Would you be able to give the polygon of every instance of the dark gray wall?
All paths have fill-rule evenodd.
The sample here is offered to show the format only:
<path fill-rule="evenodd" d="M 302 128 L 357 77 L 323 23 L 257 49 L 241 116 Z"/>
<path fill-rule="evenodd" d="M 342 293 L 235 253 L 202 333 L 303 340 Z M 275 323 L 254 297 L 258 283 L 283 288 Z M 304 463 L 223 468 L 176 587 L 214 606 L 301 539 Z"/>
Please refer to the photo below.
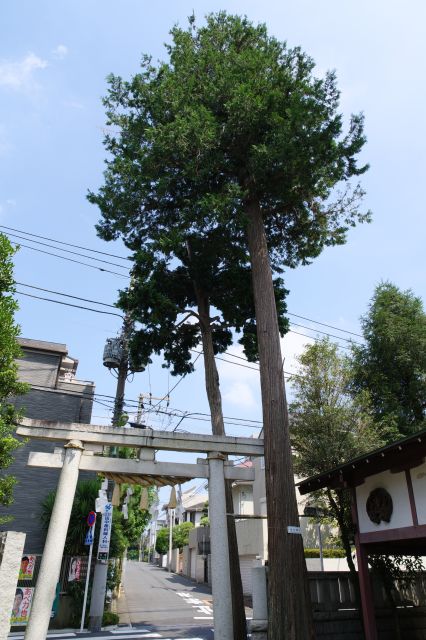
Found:
<path fill-rule="evenodd" d="M 91 394 L 95 389 L 90 383 L 58 382 L 59 389 L 54 387 L 60 359 L 58 354 L 41 354 L 33 351 L 25 353 L 19 364 L 20 378 L 31 384 L 52 388 L 48 389 L 32 389 L 25 395 L 14 400 L 15 406 L 23 409 L 27 418 L 52 420 L 64 422 L 77 422 L 90 423 L 92 408 Z M 24 553 L 42 553 L 45 540 L 45 534 L 40 521 L 41 504 L 50 491 L 56 489 L 60 471 L 56 469 L 32 468 L 26 466 L 30 451 L 53 452 L 55 446 L 63 446 L 63 443 L 55 443 L 33 440 L 16 450 L 14 463 L 8 468 L 7 473 L 16 477 L 18 482 L 14 490 L 14 503 L 9 507 L 0 507 L 0 516 L 11 515 L 13 520 L 2 526 L 1 530 L 13 530 L 27 533 Z M 92 477 L 96 474 L 79 474 L 82 479 Z"/>
<path fill-rule="evenodd" d="M 57 379 L 59 365 L 61 359 L 59 354 L 38 352 L 32 350 L 28 351 L 23 351 L 23 356 L 18 360 L 19 376 L 22 381 L 36 385 L 54 387 Z"/>

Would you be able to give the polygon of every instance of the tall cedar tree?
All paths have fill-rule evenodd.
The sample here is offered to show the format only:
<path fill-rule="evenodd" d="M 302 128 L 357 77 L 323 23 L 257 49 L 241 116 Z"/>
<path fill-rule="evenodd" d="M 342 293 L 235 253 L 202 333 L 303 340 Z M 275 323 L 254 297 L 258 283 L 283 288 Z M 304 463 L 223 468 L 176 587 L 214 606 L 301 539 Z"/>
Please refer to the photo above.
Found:
<path fill-rule="evenodd" d="M 291 440 L 295 456 L 294 463 L 295 472 L 303 478 L 325 472 L 361 454 L 381 446 L 385 443 L 386 435 L 381 426 L 375 423 L 368 395 L 364 392 L 353 398 L 350 391 L 352 371 L 350 359 L 338 353 L 338 347 L 326 338 L 306 347 L 299 359 L 300 372 L 291 379 L 294 399 L 290 405 L 291 425 Z M 344 488 L 321 490 L 316 497 L 338 524 L 342 546 L 345 551 L 347 562 L 356 584 L 358 580 L 357 573 L 352 557 L 353 530 L 350 495 Z"/>
<path fill-rule="evenodd" d="M 23 394 L 27 389 L 27 385 L 19 383 L 16 360 L 20 354 L 17 338 L 19 334 L 19 328 L 14 319 L 14 315 L 17 309 L 17 303 L 13 297 L 14 287 L 12 258 L 15 251 L 6 237 L 0 233 L 0 504 L 7 506 L 13 502 L 13 488 L 16 482 L 14 477 L 6 474 L 5 470 L 13 462 L 13 452 L 22 443 L 14 437 L 15 426 L 20 414 L 10 402 L 12 397 Z M 0 518 L 0 523 L 7 521 L 8 517 Z"/>
<path fill-rule="evenodd" d="M 103 217 L 98 230 L 106 240 L 122 236 L 131 249 L 138 250 L 141 244 L 153 241 L 167 244 L 174 233 L 204 238 L 214 229 L 238 242 L 250 259 L 260 365 L 265 444 L 266 485 L 269 531 L 269 637 L 273 640 L 303 640 L 314 637 L 301 536 L 288 534 L 288 526 L 298 524 L 288 424 L 273 277 L 285 268 L 307 263 L 326 246 L 345 243 L 347 228 L 370 218 L 358 210 L 363 190 L 350 179 L 363 173 L 367 167 L 357 167 L 356 157 L 365 143 L 362 115 L 351 116 L 348 134 L 344 135 L 335 75 L 328 72 L 323 79 L 314 74 L 314 62 L 298 48 L 291 49 L 268 34 L 265 25 L 253 25 L 247 19 L 222 13 L 208 15 L 205 26 L 197 28 L 192 16 L 187 30 L 176 27 L 171 31 L 172 43 L 166 46 L 170 61 L 153 65 L 148 55 L 142 58 L 141 71 L 128 82 L 111 74 L 109 92 L 104 101 L 111 131 L 104 141 L 109 154 L 103 187 L 88 198 L 100 207 Z"/>
<path fill-rule="evenodd" d="M 384 282 L 376 287 L 368 312 L 361 319 L 365 345 L 353 347 L 354 373 L 354 393 L 365 390 L 370 393 L 377 421 L 387 421 L 394 429 L 393 440 L 409 435 L 418 430 L 425 428 L 426 404 L 426 318 L 421 299 L 415 296 L 412 291 L 402 291 L 391 282 Z"/>

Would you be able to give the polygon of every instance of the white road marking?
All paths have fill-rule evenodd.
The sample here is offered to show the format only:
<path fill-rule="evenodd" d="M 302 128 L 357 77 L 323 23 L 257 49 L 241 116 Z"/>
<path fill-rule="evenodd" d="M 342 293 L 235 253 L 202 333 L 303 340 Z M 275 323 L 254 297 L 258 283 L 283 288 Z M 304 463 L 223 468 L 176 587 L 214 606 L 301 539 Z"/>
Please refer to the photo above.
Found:
<path fill-rule="evenodd" d="M 187 601 L 186 602 L 193 605 L 203 605 L 204 603 L 205 602 L 196 598 L 189 598 L 185 600 Z"/>
<path fill-rule="evenodd" d="M 134 634 L 135 640 L 138 638 L 144 639 L 145 638 L 163 638 L 162 634 L 154 633 L 141 633 L 140 631 L 134 630 Z M 115 635 L 113 636 L 109 635 L 107 636 L 103 636 L 101 637 L 97 636 L 95 640 L 107 640 L 113 637 L 117 640 L 127 640 L 132 637 L 128 635 Z"/>
<path fill-rule="evenodd" d="M 194 619 L 197 620 L 212 620 L 214 619 L 213 616 L 194 616 Z"/>
<path fill-rule="evenodd" d="M 197 607 L 193 607 L 196 608 L 201 613 L 208 614 L 212 614 L 213 612 L 212 608 L 208 606 L 199 606 Z"/>
<path fill-rule="evenodd" d="M 47 640 L 50 638 L 61 638 L 76 637 L 76 633 L 67 633 L 59 634 L 61 633 L 56 633 L 54 634 L 49 634 L 46 636 Z M 13 632 L 9 634 L 8 638 L 11 640 L 21 640 L 24 638 L 24 634 L 18 633 L 13 633 Z"/>
<path fill-rule="evenodd" d="M 145 628 L 136 628 L 134 627 L 130 629 L 117 629 L 110 632 L 113 634 L 126 634 L 145 633 L 149 633 L 151 629 Z"/>

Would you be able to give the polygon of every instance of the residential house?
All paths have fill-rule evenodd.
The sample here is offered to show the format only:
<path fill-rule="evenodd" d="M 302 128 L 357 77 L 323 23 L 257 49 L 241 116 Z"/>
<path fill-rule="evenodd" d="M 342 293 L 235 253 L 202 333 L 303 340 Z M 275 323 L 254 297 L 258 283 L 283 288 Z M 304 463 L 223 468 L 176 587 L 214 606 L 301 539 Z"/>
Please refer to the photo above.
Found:
<path fill-rule="evenodd" d="M 50 342 L 21 338 L 19 342 L 23 354 L 18 360 L 19 379 L 31 385 L 28 393 L 12 400 L 16 407 L 22 408 L 26 417 L 35 419 L 58 420 L 62 422 L 75 422 L 90 423 L 95 383 L 76 379 L 78 360 L 69 356 L 66 345 Z M 59 476 L 59 469 L 34 468 L 26 467 L 30 450 L 52 453 L 55 447 L 62 444 L 45 441 L 30 441 L 14 452 L 15 460 L 6 472 L 16 477 L 17 481 L 14 491 L 14 503 L 9 507 L 0 507 L 0 516 L 11 516 L 12 520 L 1 527 L 4 530 L 14 530 L 27 533 L 24 551 L 27 554 L 41 554 L 44 546 L 45 534 L 40 519 L 41 503 L 48 493 L 56 488 Z"/>

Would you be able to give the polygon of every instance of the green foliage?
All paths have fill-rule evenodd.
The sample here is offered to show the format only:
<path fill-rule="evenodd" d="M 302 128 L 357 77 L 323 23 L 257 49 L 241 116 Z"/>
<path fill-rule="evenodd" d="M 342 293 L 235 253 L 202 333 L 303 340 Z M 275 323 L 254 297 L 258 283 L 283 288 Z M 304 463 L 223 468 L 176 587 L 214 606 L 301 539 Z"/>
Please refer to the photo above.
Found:
<path fill-rule="evenodd" d="M 352 371 L 350 360 L 346 357 L 339 355 L 337 346 L 325 338 L 308 346 L 299 358 L 301 367 L 300 374 L 292 377 L 294 399 L 289 408 L 291 419 L 291 438 L 294 454 L 294 467 L 297 474 L 303 477 L 314 475 L 327 471 L 358 455 L 382 445 L 384 441 L 382 429 L 374 421 L 367 393 L 363 393 L 353 398 L 349 392 Z M 339 526 L 341 540 L 350 569 L 355 572 L 353 563 L 351 546 L 353 538 L 353 529 L 349 493 L 343 489 L 326 489 L 315 494 L 316 502 L 330 513 Z"/>
<path fill-rule="evenodd" d="M 81 480 L 77 484 L 64 550 L 66 555 L 87 555 L 88 547 L 84 545 L 84 541 L 87 531 L 87 524 L 86 520 L 89 512 L 94 510 L 96 500 L 101 482 L 99 478 L 91 480 Z M 45 530 L 48 528 L 56 496 L 56 491 L 52 491 L 46 496 L 41 505 L 41 521 Z M 95 548 L 98 543 L 100 528 L 100 516 L 98 513 L 98 517 L 95 530 Z"/>
<path fill-rule="evenodd" d="M 111 611 L 105 611 L 103 615 L 102 624 L 103 627 L 107 626 L 118 625 L 119 623 L 119 616 L 118 614 Z"/>
<path fill-rule="evenodd" d="M 426 405 L 426 317 L 421 300 L 410 291 L 402 291 L 388 281 L 377 286 L 367 313 L 361 320 L 364 337 L 366 342 L 365 346 L 353 346 L 354 372 L 353 392 L 367 391 L 370 395 L 376 421 L 385 422 L 394 429 L 389 441 L 398 439 L 426 427 L 425 415 Z"/>
<path fill-rule="evenodd" d="M 157 533 L 155 549 L 158 554 L 163 555 L 167 554 L 169 549 L 169 527 L 165 527 L 161 529 Z"/>
<path fill-rule="evenodd" d="M 323 558 L 344 558 L 346 554 L 344 550 L 340 548 L 325 548 L 321 551 L 323 551 Z M 305 548 L 304 551 L 305 558 L 320 558 L 320 550 L 316 548 Z"/>
<path fill-rule="evenodd" d="M 107 581 L 107 589 L 109 589 L 113 592 L 117 592 L 121 583 L 122 571 L 122 562 L 121 558 L 114 558 L 109 560 L 108 566 Z"/>
<path fill-rule="evenodd" d="M 22 395 L 28 390 L 28 385 L 19 382 L 16 360 L 21 353 L 17 340 L 19 333 L 19 327 L 14 320 L 14 315 L 18 307 L 17 303 L 13 297 L 14 292 L 13 267 L 12 257 L 16 251 L 5 236 L 0 233 L 0 505 L 9 506 L 13 501 L 13 490 L 16 480 L 13 476 L 6 475 L 5 470 L 13 461 L 13 452 L 22 443 L 14 437 L 15 425 L 21 414 L 9 401 L 13 396 Z M 6 522 L 9 517 L 0 518 L 0 523 Z"/>
<path fill-rule="evenodd" d="M 210 521 L 208 516 L 202 516 L 200 520 L 200 526 L 204 527 L 209 526 L 210 526 Z"/>
<path fill-rule="evenodd" d="M 110 556 L 120 558 L 127 547 L 138 545 L 141 536 L 149 521 L 150 517 L 149 510 L 140 510 L 139 507 L 142 486 L 132 486 L 133 494 L 129 496 L 128 507 L 128 520 L 124 519 L 123 515 L 119 509 L 115 508 L 113 515 L 113 526 L 111 538 Z M 152 504 L 154 497 L 154 490 L 151 486 L 148 490 L 148 507 Z M 127 489 L 130 485 L 124 483 L 121 487 L 121 493 L 124 498 Z"/>
<path fill-rule="evenodd" d="M 289 408 L 292 419 L 291 428 L 292 445 L 296 455 L 294 460 L 295 470 L 298 475 L 305 476 L 314 475 L 333 468 L 362 453 L 383 445 L 383 434 L 374 421 L 367 394 L 360 394 L 354 399 L 349 392 L 351 380 L 351 364 L 349 358 L 339 355 L 337 346 L 325 338 L 308 346 L 298 360 L 301 366 L 300 375 L 291 377 L 294 399 Z"/>
<path fill-rule="evenodd" d="M 194 524 L 190 522 L 184 522 L 174 527 L 172 532 L 173 538 L 173 548 L 177 548 L 182 549 L 184 545 L 188 545 L 189 541 L 189 535 L 190 531 L 194 528 Z"/>
<path fill-rule="evenodd" d="M 87 550 L 84 541 L 87 530 L 86 518 L 89 512 L 93 510 L 101 483 L 101 479 L 78 481 L 72 509 L 65 546 L 65 553 L 71 555 L 87 555 Z M 138 543 L 141 535 L 149 520 L 149 511 L 139 509 L 141 487 L 133 487 L 134 494 L 130 497 L 128 505 L 128 520 L 124 519 L 120 509 L 114 507 L 113 514 L 113 522 L 110 545 L 110 557 L 121 558 L 127 547 Z M 45 529 L 48 527 L 55 499 L 56 492 L 50 492 L 42 503 L 41 510 L 41 520 Z M 95 531 L 95 549 L 99 538 L 101 516 L 98 513 L 98 519 Z M 149 506 L 152 502 L 153 496 L 153 489 L 149 489 Z M 123 496 L 129 485 L 122 485 Z"/>
<path fill-rule="evenodd" d="M 190 522 L 185 522 L 172 527 L 172 547 L 181 549 L 189 543 L 189 532 L 194 528 L 194 524 Z M 157 552 L 162 555 L 167 554 L 169 550 L 169 527 L 164 527 L 158 531 L 157 535 L 155 548 Z"/>
<path fill-rule="evenodd" d="M 362 115 L 352 116 L 348 134 L 344 135 L 335 75 L 328 72 L 322 80 L 314 74 L 314 62 L 298 48 L 291 49 L 268 34 L 265 25 L 254 25 L 245 18 L 220 13 L 208 15 L 206 25 L 198 28 L 191 17 L 188 29 L 172 28 L 172 44 L 166 47 L 170 59 L 155 66 L 147 55 L 143 57 L 140 72 L 129 81 L 113 75 L 109 76 L 109 92 L 104 100 L 108 124 L 114 132 L 106 135 L 104 143 L 109 156 L 102 188 L 87 197 L 102 211 L 98 232 L 106 241 L 121 237 L 132 253 L 135 264 L 133 285 L 121 295 L 119 305 L 130 312 L 141 328 L 132 339 L 132 360 L 139 368 L 149 363 L 151 354 L 164 350 L 164 359 L 175 375 L 192 371 L 191 350 L 199 343 L 199 324 L 179 323 L 185 310 L 194 310 L 198 290 L 219 315 L 212 325 L 215 353 L 223 352 L 232 342 L 232 328 L 239 332 L 246 355 L 251 361 L 257 357 L 256 325 L 251 288 L 251 270 L 246 233 L 248 205 L 254 201 L 261 206 L 273 269 L 278 275 L 284 268 L 306 263 L 319 254 L 324 246 L 344 243 L 348 227 L 370 218 L 357 208 L 364 192 L 350 180 L 367 169 L 357 167 L 356 157 L 365 142 Z M 281 334 L 287 330 L 284 282 L 277 276 L 274 285 Z M 340 182 L 345 186 L 341 194 L 334 189 Z"/>

